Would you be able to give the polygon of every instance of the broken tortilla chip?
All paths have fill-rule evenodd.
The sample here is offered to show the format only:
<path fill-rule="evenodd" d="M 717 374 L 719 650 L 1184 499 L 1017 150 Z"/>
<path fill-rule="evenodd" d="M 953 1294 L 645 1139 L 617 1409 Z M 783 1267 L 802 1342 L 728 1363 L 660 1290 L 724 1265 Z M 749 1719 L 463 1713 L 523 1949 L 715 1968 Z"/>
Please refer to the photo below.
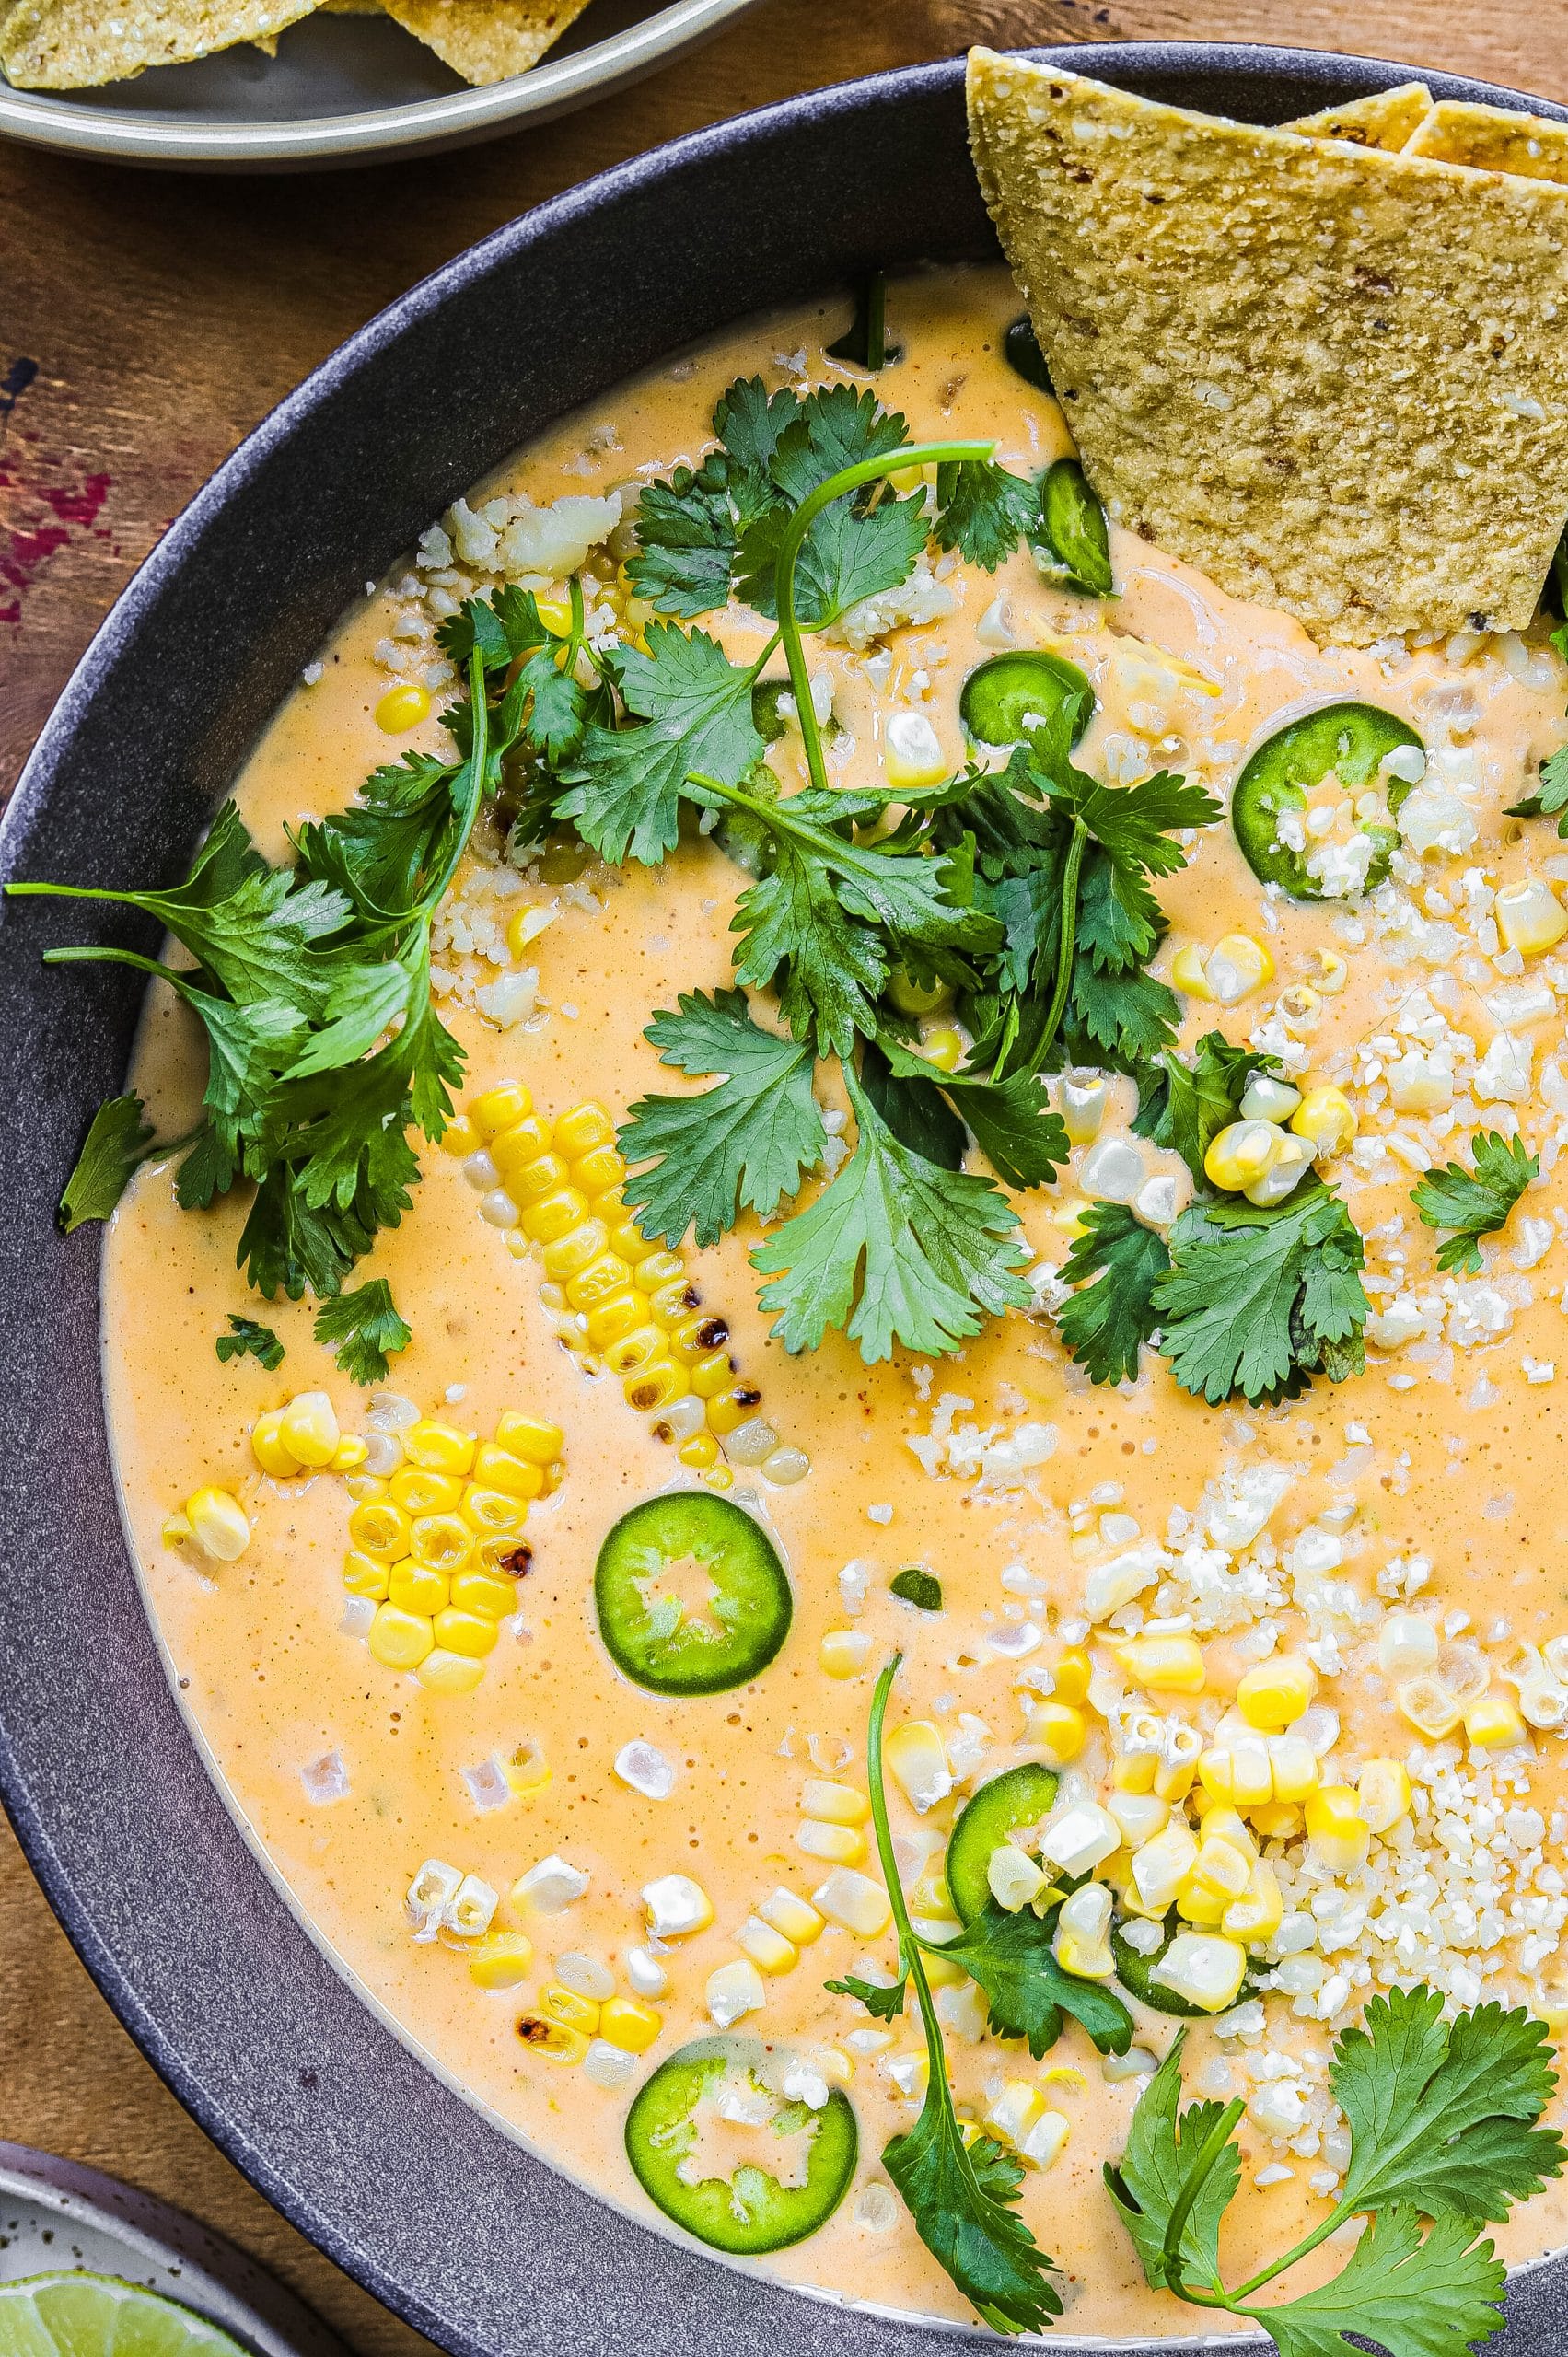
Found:
<path fill-rule="evenodd" d="M 1568 124 L 1480 105 L 1445 100 L 1417 126 L 1405 152 L 1453 164 L 1551 181 L 1568 182 Z"/>
<path fill-rule="evenodd" d="M 1347 140 L 1362 145 L 1397 152 L 1403 147 L 1433 110 L 1434 103 L 1424 84 L 1414 82 L 1373 93 L 1278 126 L 1305 136 Z"/>
<path fill-rule="evenodd" d="M 100 0 L 18 0 L 0 19 L 0 67 L 14 87 L 55 89 L 87 87 L 136 75 L 149 67 L 191 61 L 244 41 L 263 41 L 311 12 L 317 0 L 125 0 L 125 5 L 106 8 Z"/>
<path fill-rule="evenodd" d="M 968 69 L 971 141 L 981 186 L 1089 477 L 1114 518 L 1206 571 L 1226 591 L 1292 612 L 1320 637 L 1360 645 L 1400 631 L 1522 628 L 1532 616 L 1568 511 L 1568 189 L 1190 113 L 1046 66 L 975 49 Z"/>
<path fill-rule="evenodd" d="M 384 0 L 386 12 L 432 50 L 466 80 L 478 87 L 492 84 L 528 71 L 584 9 L 588 0 Z"/>

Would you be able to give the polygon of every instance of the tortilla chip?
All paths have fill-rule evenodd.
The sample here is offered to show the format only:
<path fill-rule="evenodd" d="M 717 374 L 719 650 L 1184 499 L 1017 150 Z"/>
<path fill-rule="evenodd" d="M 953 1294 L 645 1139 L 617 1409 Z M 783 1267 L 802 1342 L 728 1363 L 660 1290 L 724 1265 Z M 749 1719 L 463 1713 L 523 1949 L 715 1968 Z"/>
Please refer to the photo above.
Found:
<path fill-rule="evenodd" d="M 1090 478 L 1115 518 L 1204 570 L 1229 593 L 1284 609 L 1322 637 L 1360 645 L 1404 630 L 1522 627 L 1530 621 L 1568 510 L 1568 189 L 1186 113 L 1047 66 L 974 50 L 969 77 L 971 140 L 981 186 Z"/>
<path fill-rule="evenodd" d="M 1568 124 L 1480 105 L 1447 100 L 1437 105 L 1416 130 L 1405 152 L 1474 168 L 1557 182 L 1568 182 Z"/>
<path fill-rule="evenodd" d="M 426 45 L 472 86 L 490 85 L 528 71 L 584 9 L 588 0 L 383 0 L 387 13 Z"/>
<path fill-rule="evenodd" d="M 317 0 L 129 0 L 127 5 L 106 7 L 100 0 L 18 0 L 0 20 L 0 68 L 13 86 L 21 88 L 74 88 L 93 87 L 138 75 L 149 67 L 193 60 L 247 41 L 264 41 L 311 12 Z"/>
<path fill-rule="evenodd" d="M 1434 102 L 1424 84 L 1413 82 L 1351 100 L 1342 105 L 1296 119 L 1278 127 L 1307 136 L 1347 140 L 1358 145 L 1396 152 L 1404 147 L 1413 134 L 1433 110 Z"/>

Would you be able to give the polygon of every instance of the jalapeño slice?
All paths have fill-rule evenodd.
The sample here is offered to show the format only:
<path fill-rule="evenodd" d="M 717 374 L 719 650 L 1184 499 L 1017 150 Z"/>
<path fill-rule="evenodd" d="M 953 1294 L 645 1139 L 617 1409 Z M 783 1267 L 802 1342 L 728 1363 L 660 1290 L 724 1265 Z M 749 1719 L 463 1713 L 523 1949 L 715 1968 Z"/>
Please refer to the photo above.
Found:
<path fill-rule="evenodd" d="M 1048 567 L 1052 561 L 1073 584 L 1098 596 L 1114 595 L 1105 510 L 1076 459 L 1063 459 L 1054 463 L 1046 473 L 1041 493 L 1041 516 L 1046 547 L 1040 551 Z"/>
<path fill-rule="evenodd" d="M 1307 793 L 1332 772 L 1347 791 L 1356 795 L 1379 785 L 1382 762 L 1398 749 L 1424 750 L 1421 737 L 1408 725 L 1378 707 L 1353 701 L 1333 703 L 1282 727 L 1251 755 L 1238 778 L 1232 799 L 1231 821 L 1239 847 L 1256 876 L 1301 900 L 1334 898 L 1307 869 L 1305 852 L 1294 849 L 1280 839 L 1280 819 L 1305 811 Z M 1399 833 L 1391 825 L 1358 819 L 1359 831 L 1370 838 L 1374 850 L 1360 889 L 1372 889 L 1387 878 Z M 1389 777 L 1383 785 L 1388 813 L 1396 816 L 1414 782 Z"/>
<path fill-rule="evenodd" d="M 625 2143 L 630 2163 L 645 2190 L 664 2213 L 705 2244 L 730 2254 L 759 2255 L 787 2247 L 816 2232 L 836 2209 L 854 2176 L 858 2142 L 855 2115 L 846 2096 L 835 2088 L 819 2112 L 775 2096 L 769 2128 L 790 2156 L 789 2176 L 800 2181 L 785 2184 L 761 2165 L 744 2164 L 730 2177 L 699 2175 L 697 2107 L 704 2094 L 727 2074 L 745 2077 L 760 2098 L 769 2096 L 759 2072 L 763 2049 L 755 2041 L 706 2038 L 683 2047 L 658 2067 L 637 2094 L 626 2120 Z M 803 2155 L 799 2141 L 810 2138 Z"/>
<path fill-rule="evenodd" d="M 793 1608 L 790 1587 L 777 1551 L 761 1526 L 740 1507 L 706 1491 L 680 1491 L 654 1497 L 631 1509 L 610 1529 L 600 1548 L 595 1573 L 595 1602 L 603 1640 L 615 1664 L 633 1682 L 654 1692 L 683 1696 L 716 1693 L 744 1684 L 774 1659 L 789 1630 Z"/>
<path fill-rule="evenodd" d="M 1046 721 L 1069 697 L 1083 697 L 1073 741 L 1076 743 L 1086 728 L 1094 708 L 1091 686 L 1086 675 L 1069 660 L 1046 651 L 1018 649 L 991 657 L 969 675 L 960 696 L 960 716 L 971 738 L 989 746 L 1005 747 L 1024 742 L 1031 728 Z"/>
<path fill-rule="evenodd" d="M 1049 368 L 1028 316 L 1026 312 L 1008 323 L 1004 337 L 1004 356 L 1016 374 L 1039 390 L 1052 394 L 1054 389 L 1049 373 Z"/>
<path fill-rule="evenodd" d="M 1036 1763 L 1026 1763 L 1003 1773 L 980 1788 L 964 1806 L 955 1824 L 947 1851 L 946 1879 L 955 1910 L 967 1925 L 976 1920 L 992 1901 L 987 1867 L 993 1851 L 1003 1846 L 1014 1831 L 1038 1824 L 1048 1816 L 1055 1801 L 1058 1781 L 1056 1773 Z"/>

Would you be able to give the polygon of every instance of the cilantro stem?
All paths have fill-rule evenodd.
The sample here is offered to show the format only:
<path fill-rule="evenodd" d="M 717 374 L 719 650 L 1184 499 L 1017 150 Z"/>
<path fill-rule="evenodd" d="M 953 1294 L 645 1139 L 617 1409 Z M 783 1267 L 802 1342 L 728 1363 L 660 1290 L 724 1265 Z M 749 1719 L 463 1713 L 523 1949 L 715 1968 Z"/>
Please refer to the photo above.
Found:
<path fill-rule="evenodd" d="M 1167 2226 L 1162 2251 L 1162 2271 L 1170 2289 L 1179 2296 L 1187 2296 L 1183 2286 L 1182 2241 L 1191 2214 L 1203 2188 L 1245 2109 L 1245 2099 L 1237 2096 L 1226 2106 L 1208 2135 L 1171 2211 Z"/>
<path fill-rule="evenodd" d="M 85 945 L 60 947 L 43 953 L 41 962 L 52 965 L 93 962 L 109 962 L 125 965 L 166 981 L 181 993 L 195 981 L 194 971 L 182 973 L 162 962 L 124 948 Z M 25 891 L 28 887 L 12 888 Z"/>
<path fill-rule="evenodd" d="M 883 1730 L 888 1703 L 903 1657 L 900 1651 L 891 1656 L 879 1675 L 870 1711 L 868 1729 L 868 1786 L 878 1856 L 898 1933 L 900 1968 L 912 1980 L 927 2044 L 930 2084 L 945 2095 L 947 2086 L 945 2044 L 923 1965 L 919 1939 L 911 1922 L 894 1852 L 886 1802 L 883 1766 Z"/>
<path fill-rule="evenodd" d="M 990 459 L 994 453 L 994 442 L 957 441 L 904 447 L 895 452 L 863 460 L 832 474 L 812 491 L 795 512 L 780 541 L 775 563 L 777 613 L 811 782 L 825 790 L 828 784 L 819 728 L 814 710 L 800 628 L 795 604 L 795 570 L 801 548 L 817 517 L 842 496 L 911 468 Z"/>
<path fill-rule="evenodd" d="M 466 849 L 482 801 L 489 754 L 489 710 L 486 674 L 477 645 L 470 658 L 469 674 L 471 719 L 471 738 L 469 758 L 453 784 L 453 802 L 457 819 L 449 853 L 439 874 L 406 921 L 427 923 L 450 885 Z"/>
<path fill-rule="evenodd" d="M 1057 974 L 1052 997 L 1041 1034 L 1030 1056 L 1027 1069 L 1030 1077 L 1040 1072 L 1063 1016 L 1070 988 L 1075 952 L 1077 912 L 1081 873 L 1089 831 L 1082 816 L 1074 814 L 1073 831 L 1063 867 Z"/>
<path fill-rule="evenodd" d="M 1310 2253 L 1343 2224 L 1347 2217 L 1356 2214 L 1354 2208 L 1342 2200 L 1292 2249 L 1226 2295 L 1226 2305 L 1236 2307 Z"/>

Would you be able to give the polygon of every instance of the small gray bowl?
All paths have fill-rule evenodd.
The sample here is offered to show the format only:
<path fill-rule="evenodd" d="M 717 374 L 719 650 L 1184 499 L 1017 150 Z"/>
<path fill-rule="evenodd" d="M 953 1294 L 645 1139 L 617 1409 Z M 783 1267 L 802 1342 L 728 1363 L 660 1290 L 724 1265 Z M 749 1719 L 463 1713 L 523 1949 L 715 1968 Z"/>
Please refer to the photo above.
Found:
<path fill-rule="evenodd" d="M 39 953 L 80 926 L 37 900 L 5 907 L 0 976 L 0 1304 L 10 1359 L 0 1403 L 0 1794 L 65 1930 L 131 2034 L 206 2131 L 290 2220 L 399 2314 L 462 2357 L 770 2357 L 808 2338 L 838 2357 L 928 2357 L 934 2328 L 842 2304 L 817 2305 L 598 2202 L 475 2112 L 356 1997 L 264 1874 L 210 1781 L 175 1705 L 127 1556 L 106 1444 L 98 1352 L 99 1234 L 58 1235 L 52 1212 L 93 1109 L 122 1087 L 140 995 L 121 967 L 43 972 Z M 842 286 L 867 268 L 993 258 L 996 250 L 968 158 L 959 61 L 877 76 L 714 126 L 590 181 L 498 232 L 401 298 L 326 363 L 248 439 L 180 517 L 111 611 L 42 733 L 0 831 L 0 874 L 129 888 L 183 875 L 196 834 L 281 698 L 350 601 L 459 493 L 555 419 L 670 351 L 762 308 Z M 1158 98 L 1258 122 L 1278 121 L 1409 78 L 1411 67 L 1313 52 L 1212 44 L 1109 44 L 1039 54 Z M 1520 2272 L 1494 2357 L 1559 2357 L 1568 2277 L 1556 2260 Z M 1568 115 L 1568 110 L 1436 73 L 1435 94 Z M 151 929 L 99 911 L 99 937 L 153 951 Z M 1068 2315 L 1052 2345 L 1079 2351 Z"/>

